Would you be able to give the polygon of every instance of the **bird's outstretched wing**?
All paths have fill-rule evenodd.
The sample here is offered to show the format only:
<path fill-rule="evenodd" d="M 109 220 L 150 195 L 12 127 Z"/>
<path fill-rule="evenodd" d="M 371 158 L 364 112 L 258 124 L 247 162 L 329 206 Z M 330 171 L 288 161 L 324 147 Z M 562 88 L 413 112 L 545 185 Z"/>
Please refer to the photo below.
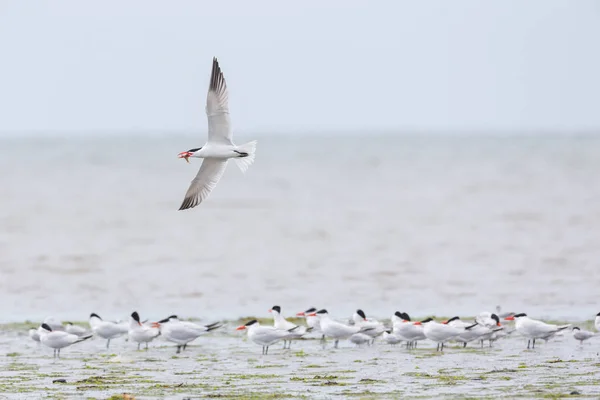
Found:
<path fill-rule="evenodd" d="M 196 176 L 192 181 L 179 210 L 183 210 L 195 207 L 205 200 L 217 184 L 222 176 L 227 165 L 227 160 L 215 159 L 204 159 L 204 160 Z"/>
<path fill-rule="evenodd" d="M 213 58 L 213 62 L 210 82 L 207 97 L 206 112 L 208 120 L 208 142 L 232 144 L 232 133 L 229 114 L 228 99 L 228 91 L 226 83 L 216 58 Z"/>

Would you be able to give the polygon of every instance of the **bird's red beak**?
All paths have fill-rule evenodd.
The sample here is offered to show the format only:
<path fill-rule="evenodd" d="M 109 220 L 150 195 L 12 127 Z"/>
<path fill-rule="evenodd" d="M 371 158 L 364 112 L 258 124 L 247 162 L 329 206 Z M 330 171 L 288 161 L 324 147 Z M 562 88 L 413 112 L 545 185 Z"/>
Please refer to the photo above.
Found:
<path fill-rule="evenodd" d="M 271 309 L 269 309 L 268 312 L 270 313 L 274 310 Z"/>
<path fill-rule="evenodd" d="M 511 321 L 515 319 L 514 316 L 509 316 L 504 319 L 510 321 Z"/>
<path fill-rule="evenodd" d="M 311 313 L 306 316 L 316 317 L 316 313 Z"/>
<path fill-rule="evenodd" d="M 189 157 L 191 157 L 193 153 L 192 153 L 188 151 L 185 151 L 178 154 L 178 158 L 184 158 L 189 164 Z"/>
<path fill-rule="evenodd" d="M 160 323 L 156 322 L 154 322 L 150 325 L 154 328 L 158 328 L 160 327 Z"/>
<path fill-rule="evenodd" d="M 413 325 L 421 325 L 423 324 L 419 321 L 415 322 L 414 321 Z"/>
<path fill-rule="evenodd" d="M 442 324 L 448 324 L 448 321 L 443 321 Z"/>
<path fill-rule="evenodd" d="M 239 325 L 236 329 L 236 331 L 243 330 L 247 329 L 246 328 L 246 326 L 244 325 L 240 326 Z"/>
<path fill-rule="evenodd" d="M 299 312 L 295 315 L 298 316 L 305 316 L 305 313 L 303 312 Z"/>
<path fill-rule="evenodd" d="M 497 326 L 501 327 L 502 325 L 501 326 L 500 322 L 497 322 Z"/>

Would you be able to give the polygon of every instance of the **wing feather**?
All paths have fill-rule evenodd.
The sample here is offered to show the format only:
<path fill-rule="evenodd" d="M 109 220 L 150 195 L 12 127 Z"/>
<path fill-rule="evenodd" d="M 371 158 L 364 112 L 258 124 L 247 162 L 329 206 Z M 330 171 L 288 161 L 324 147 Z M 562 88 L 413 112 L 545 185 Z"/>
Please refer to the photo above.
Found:
<path fill-rule="evenodd" d="M 216 159 L 204 159 L 204 160 L 196 176 L 192 181 L 187 191 L 179 210 L 183 210 L 195 207 L 205 200 L 218 183 L 225 170 L 228 160 Z"/>
<path fill-rule="evenodd" d="M 229 114 L 228 99 L 228 91 L 225 79 L 221 70 L 217 59 L 213 57 L 213 62 L 210 83 L 207 97 L 206 112 L 208 120 L 208 141 L 211 142 L 232 144 L 232 134 Z"/>

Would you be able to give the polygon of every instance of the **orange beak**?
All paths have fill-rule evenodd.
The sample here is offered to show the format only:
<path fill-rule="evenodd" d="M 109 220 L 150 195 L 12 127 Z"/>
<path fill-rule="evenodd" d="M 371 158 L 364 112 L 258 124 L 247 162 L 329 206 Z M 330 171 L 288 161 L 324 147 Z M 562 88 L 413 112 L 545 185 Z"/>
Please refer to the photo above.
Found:
<path fill-rule="evenodd" d="M 443 321 L 442 324 L 448 324 L 448 321 Z"/>
<path fill-rule="evenodd" d="M 154 328 L 158 328 L 160 327 L 160 323 L 156 322 L 154 322 L 150 325 Z"/>
<path fill-rule="evenodd" d="M 308 316 L 315 317 L 316 317 L 316 313 L 312 313 L 308 314 Z"/>
<path fill-rule="evenodd" d="M 274 310 L 271 309 L 269 309 L 268 312 L 270 313 Z"/>
<path fill-rule="evenodd" d="M 189 159 L 191 156 L 193 154 L 187 151 L 186 151 L 178 154 L 178 158 L 184 158 L 189 164 Z"/>
<path fill-rule="evenodd" d="M 305 316 L 305 313 L 303 312 L 299 312 L 295 315 L 298 316 Z"/>
<path fill-rule="evenodd" d="M 515 319 L 514 316 L 509 316 L 504 319 L 510 321 L 511 321 Z"/>
<path fill-rule="evenodd" d="M 423 324 L 419 321 L 415 322 L 414 321 L 413 325 L 421 325 Z"/>
<path fill-rule="evenodd" d="M 243 330 L 247 329 L 246 328 L 246 326 L 244 325 L 240 326 L 239 325 L 236 329 L 236 331 Z"/>
<path fill-rule="evenodd" d="M 498 321 L 497 326 L 501 327 L 502 326 Z"/>

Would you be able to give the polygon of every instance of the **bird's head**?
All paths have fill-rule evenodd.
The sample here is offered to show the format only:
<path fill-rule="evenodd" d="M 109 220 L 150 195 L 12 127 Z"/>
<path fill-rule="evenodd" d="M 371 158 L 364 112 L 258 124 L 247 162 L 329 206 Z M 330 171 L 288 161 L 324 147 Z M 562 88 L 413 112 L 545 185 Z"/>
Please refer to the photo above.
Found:
<path fill-rule="evenodd" d="M 185 159 L 189 164 L 189 158 L 193 156 L 195 152 L 199 151 L 202 148 L 200 147 L 201 148 L 196 148 L 185 151 L 178 154 L 178 158 L 182 158 Z"/>

